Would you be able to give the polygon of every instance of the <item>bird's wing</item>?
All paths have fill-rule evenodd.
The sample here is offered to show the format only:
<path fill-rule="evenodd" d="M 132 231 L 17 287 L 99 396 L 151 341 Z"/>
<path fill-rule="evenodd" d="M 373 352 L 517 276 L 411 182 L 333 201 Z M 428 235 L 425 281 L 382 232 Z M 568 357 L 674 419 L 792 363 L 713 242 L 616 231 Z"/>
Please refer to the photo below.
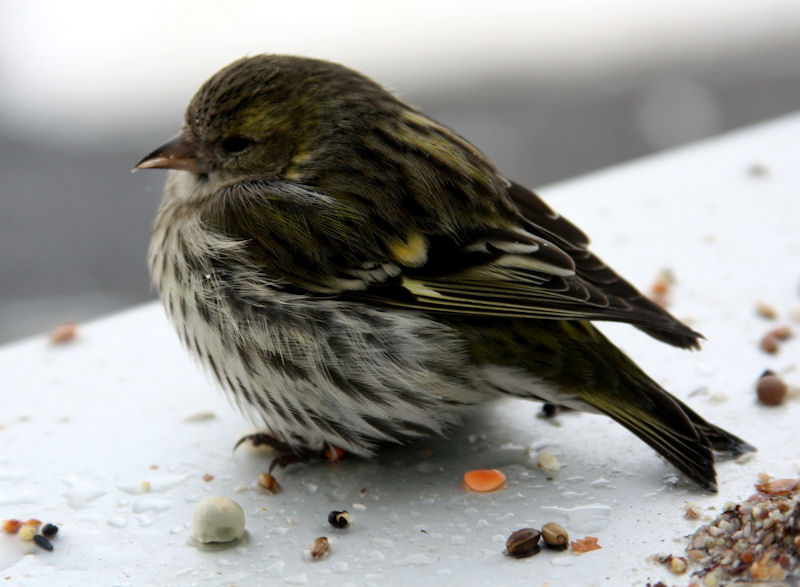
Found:
<path fill-rule="evenodd" d="M 242 225 L 237 232 L 247 238 L 255 261 L 272 278 L 277 277 L 307 292 L 337 296 L 365 303 L 453 315 L 533 319 L 606 320 L 630 323 L 658 339 L 680 347 L 697 347 L 698 335 L 640 293 L 587 249 L 588 239 L 578 228 L 552 211 L 536 194 L 516 184 L 509 184 L 508 195 L 520 212 L 516 226 L 483 228 L 459 243 L 450 235 L 413 232 L 394 242 L 385 243 L 377 232 L 369 232 L 369 219 L 341 200 L 293 184 L 274 181 L 254 189 L 248 204 L 235 212 Z"/>

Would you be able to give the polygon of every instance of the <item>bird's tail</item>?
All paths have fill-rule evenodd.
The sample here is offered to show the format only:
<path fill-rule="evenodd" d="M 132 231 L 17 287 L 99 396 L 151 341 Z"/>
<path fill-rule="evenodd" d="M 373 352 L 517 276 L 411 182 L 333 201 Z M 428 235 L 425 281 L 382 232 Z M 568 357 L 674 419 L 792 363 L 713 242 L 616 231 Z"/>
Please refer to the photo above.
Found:
<path fill-rule="evenodd" d="M 716 492 L 715 454 L 722 458 L 732 458 L 756 449 L 743 440 L 721 428 L 708 422 L 682 402 L 670 394 L 649 377 L 630 359 L 590 325 L 582 323 L 590 329 L 595 343 L 589 347 L 605 365 L 612 366 L 617 370 L 616 387 L 610 390 L 601 388 L 578 391 L 581 399 L 624 426 L 653 448 L 674 466 L 707 490 Z"/>
<path fill-rule="evenodd" d="M 674 466 L 707 490 L 717 492 L 714 454 L 724 458 L 733 458 L 754 449 L 751 445 L 725 430 L 706 421 L 687 406 L 651 381 L 640 382 L 639 391 L 647 396 L 647 402 L 630 402 L 608 401 L 606 397 L 594 395 L 585 398 L 587 402 L 624 426 L 653 448 Z"/>

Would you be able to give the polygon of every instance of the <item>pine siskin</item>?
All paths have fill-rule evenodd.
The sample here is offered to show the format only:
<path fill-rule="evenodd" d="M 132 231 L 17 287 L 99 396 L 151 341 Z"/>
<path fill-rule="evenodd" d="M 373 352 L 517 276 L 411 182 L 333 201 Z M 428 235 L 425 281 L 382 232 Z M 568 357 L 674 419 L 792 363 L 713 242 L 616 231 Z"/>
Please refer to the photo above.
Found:
<path fill-rule="evenodd" d="M 627 322 L 666 343 L 685 348 L 697 347 L 699 335 L 647 299 L 587 249 L 588 239 L 577 227 L 555 213 L 533 192 L 506 179 L 485 155 L 459 135 L 407 105 L 361 74 L 334 63 L 289 56 L 264 55 L 238 60 L 207 80 L 190 102 L 180 134 L 141 160 L 136 168 L 171 168 L 149 248 L 151 277 L 185 345 L 206 365 L 243 411 L 268 428 L 265 442 L 299 454 L 335 446 L 362 456 L 372 456 L 377 443 L 431 433 L 445 433 L 465 408 L 506 394 L 607 415 L 629 429 L 702 487 L 715 492 L 714 452 L 732 457 L 754 449 L 739 438 L 709 423 L 653 381 L 589 322 L 594 319 Z"/>

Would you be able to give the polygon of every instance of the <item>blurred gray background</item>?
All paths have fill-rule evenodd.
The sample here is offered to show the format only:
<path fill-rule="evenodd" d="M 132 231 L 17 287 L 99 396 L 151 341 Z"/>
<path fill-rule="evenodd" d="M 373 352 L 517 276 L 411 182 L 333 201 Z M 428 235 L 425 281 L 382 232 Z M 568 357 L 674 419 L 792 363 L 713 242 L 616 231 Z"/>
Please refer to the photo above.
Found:
<path fill-rule="evenodd" d="M 225 64 L 245 54 L 284 52 L 327 58 L 357 68 L 398 92 L 403 98 L 460 132 L 490 155 L 508 176 L 530 186 L 540 186 L 800 109 L 800 4 L 795 0 L 708 0 L 693 8 L 686 3 L 601 0 L 594 2 L 494 2 L 476 7 L 464 2 L 365 2 L 229 2 L 222 13 L 218 3 L 143 0 L 134 4 L 90 1 L 22 3 L 0 0 L 0 343 L 47 330 L 67 320 L 82 321 L 152 299 L 144 260 L 150 225 L 160 198 L 164 172 L 129 173 L 134 163 L 177 131 L 184 107 L 199 84 Z"/>

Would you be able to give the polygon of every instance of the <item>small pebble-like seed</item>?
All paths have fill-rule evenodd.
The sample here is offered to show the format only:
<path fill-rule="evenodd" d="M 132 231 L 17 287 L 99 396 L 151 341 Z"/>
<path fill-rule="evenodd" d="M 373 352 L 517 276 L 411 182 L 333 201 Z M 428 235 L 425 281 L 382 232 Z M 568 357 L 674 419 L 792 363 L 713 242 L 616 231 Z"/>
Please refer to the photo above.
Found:
<path fill-rule="evenodd" d="M 553 522 L 549 522 L 544 525 L 541 530 L 541 536 L 544 541 L 546 546 L 553 549 L 567 549 L 569 542 L 569 536 L 567 532 L 560 524 Z"/>
<path fill-rule="evenodd" d="M 206 497 L 198 503 L 192 520 L 192 537 L 196 540 L 203 543 L 218 542 L 229 542 L 235 540 L 243 534 L 245 526 L 245 515 L 239 504 L 226 497 L 220 496 Z"/>
<path fill-rule="evenodd" d="M 761 340 L 759 344 L 759 348 L 763 351 L 769 354 L 776 354 L 778 351 L 778 339 L 775 337 L 768 334 L 764 336 Z"/>
<path fill-rule="evenodd" d="M 4 521 L 3 528 L 7 533 L 15 533 L 19 530 L 22 525 L 21 521 L 17 519 L 8 519 Z"/>
<path fill-rule="evenodd" d="M 758 399 L 763 405 L 780 405 L 784 400 L 788 391 L 788 387 L 784 381 L 778 376 L 773 374 L 768 374 L 759 378 L 756 387 L 756 391 Z"/>
<path fill-rule="evenodd" d="M 515 558 L 523 558 L 535 555 L 541 550 L 538 544 L 541 535 L 541 531 L 531 528 L 525 528 L 514 532 L 510 535 L 506 542 L 506 554 Z"/>
<path fill-rule="evenodd" d="M 312 544 L 310 550 L 310 554 L 311 558 L 317 560 L 323 557 L 325 554 L 329 552 L 329 542 L 327 537 L 323 536 L 315 539 Z"/>
<path fill-rule="evenodd" d="M 33 536 L 33 540 L 36 545 L 45 550 L 49 551 L 53 551 L 53 546 L 51 542 L 45 536 L 37 534 Z"/>
<path fill-rule="evenodd" d="M 36 528 L 31 525 L 23 525 L 19 531 L 19 536 L 21 540 L 25 541 L 29 541 L 33 540 L 34 536 L 36 536 Z"/>
<path fill-rule="evenodd" d="M 756 312 L 760 317 L 771 320 L 777 318 L 778 314 L 775 308 L 771 305 L 763 301 L 758 301 L 756 304 Z"/>
<path fill-rule="evenodd" d="M 331 526 L 341 529 L 349 526 L 351 522 L 351 518 L 350 514 L 346 511 L 331 511 L 328 516 L 328 521 Z"/>
<path fill-rule="evenodd" d="M 672 573 L 677 574 L 681 574 L 685 572 L 688 566 L 687 559 L 683 557 L 676 557 L 672 556 L 670 562 L 669 569 Z"/>
<path fill-rule="evenodd" d="M 278 493 L 281 489 L 280 485 L 275 477 L 269 473 L 260 474 L 257 480 L 258 485 L 265 491 L 272 494 Z"/>
<path fill-rule="evenodd" d="M 50 342 L 53 344 L 63 344 L 72 340 L 75 339 L 77 331 L 77 324 L 73 322 L 69 322 L 56 327 L 50 334 Z"/>
<path fill-rule="evenodd" d="M 46 523 L 41 529 L 41 534 L 46 537 L 50 538 L 56 535 L 59 530 L 57 526 L 51 523 Z"/>

